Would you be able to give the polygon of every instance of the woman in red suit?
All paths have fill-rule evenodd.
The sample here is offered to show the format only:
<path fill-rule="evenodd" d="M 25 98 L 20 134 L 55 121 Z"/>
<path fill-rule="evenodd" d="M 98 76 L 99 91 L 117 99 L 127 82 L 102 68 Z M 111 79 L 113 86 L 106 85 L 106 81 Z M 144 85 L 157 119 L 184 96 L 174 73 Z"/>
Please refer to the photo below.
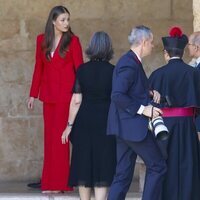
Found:
<path fill-rule="evenodd" d="M 75 78 L 76 69 L 83 63 L 82 50 L 78 37 L 73 34 L 69 26 L 70 14 L 66 8 L 62 6 L 55 6 L 50 12 L 46 25 L 44 34 L 38 35 L 37 39 L 36 54 L 36 60 L 30 93 L 30 97 L 28 101 L 28 108 L 33 110 L 34 99 L 39 97 L 39 98 L 43 103 L 44 129 L 44 160 L 41 187 L 43 193 L 55 193 L 61 191 L 68 191 L 73 190 L 67 186 L 69 173 L 69 143 L 62 145 L 60 138 L 67 124 L 69 105 L 71 99 L 72 93 L 71 93 Z"/>

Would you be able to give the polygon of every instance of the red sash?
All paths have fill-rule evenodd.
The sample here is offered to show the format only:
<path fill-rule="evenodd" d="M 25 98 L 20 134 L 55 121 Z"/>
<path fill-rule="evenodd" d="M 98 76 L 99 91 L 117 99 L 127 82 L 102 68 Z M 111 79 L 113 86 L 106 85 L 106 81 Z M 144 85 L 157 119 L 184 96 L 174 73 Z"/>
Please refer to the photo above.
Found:
<path fill-rule="evenodd" d="M 165 117 L 174 117 L 189 116 L 194 116 L 195 112 L 195 108 L 191 107 L 185 108 L 180 108 L 176 107 L 178 108 L 162 108 L 163 114 L 162 116 Z"/>

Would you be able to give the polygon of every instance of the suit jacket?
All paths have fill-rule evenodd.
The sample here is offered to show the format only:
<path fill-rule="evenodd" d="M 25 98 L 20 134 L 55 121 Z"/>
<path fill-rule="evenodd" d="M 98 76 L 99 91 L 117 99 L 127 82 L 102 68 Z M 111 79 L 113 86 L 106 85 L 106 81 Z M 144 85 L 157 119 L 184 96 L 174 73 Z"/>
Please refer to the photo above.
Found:
<path fill-rule="evenodd" d="M 76 70 L 79 66 L 79 65 L 83 63 L 82 50 L 78 37 L 74 35 L 72 38 L 65 56 L 64 58 L 59 55 L 60 42 L 58 45 L 51 60 L 47 60 L 44 52 L 42 49 L 42 43 L 44 39 L 44 34 L 42 34 L 37 37 L 35 64 L 35 67 L 33 75 L 31 88 L 30 92 L 30 96 L 37 98 L 39 95 L 39 99 L 44 102 L 53 103 L 64 102 L 69 101 L 71 97 L 71 93 L 75 79 Z"/>
<path fill-rule="evenodd" d="M 108 118 L 108 122 L 107 133 L 110 135 L 115 135 L 123 139 L 131 141 L 141 141 L 145 138 L 148 131 L 148 118 L 142 115 L 136 114 L 141 105 L 147 106 L 150 100 L 149 97 L 149 93 L 148 80 L 143 69 L 141 62 L 137 58 L 133 51 L 130 50 L 123 56 L 121 58 L 118 62 L 114 70 L 113 75 L 112 89 L 111 98 L 111 103 Z"/>
<path fill-rule="evenodd" d="M 196 67 L 196 69 L 200 70 L 200 62 Z"/>

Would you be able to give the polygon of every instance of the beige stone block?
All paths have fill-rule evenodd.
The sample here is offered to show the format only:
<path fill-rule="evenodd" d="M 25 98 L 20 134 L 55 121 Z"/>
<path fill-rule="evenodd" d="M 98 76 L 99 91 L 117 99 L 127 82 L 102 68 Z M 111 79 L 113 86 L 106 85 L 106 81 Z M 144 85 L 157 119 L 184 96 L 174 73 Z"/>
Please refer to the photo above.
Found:
<path fill-rule="evenodd" d="M 10 107 L 8 111 L 9 116 L 16 116 L 14 117 L 18 116 L 25 117 L 28 115 L 28 110 L 26 105 L 25 102 L 21 101 L 20 102 L 16 102 L 18 103 L 11 106 Z"/>
<path fill-rule="evenodd" d="M 30 117 L 35 117 L 42 116 L 42 106 L 41 102 L 40 102 L 36 100 L 34 104 L 34 108 L 33 110 L 29 110 L 27 107 L 27 102 L 28 98 L 26 97 L 21 97 L 21 100 L 10 106 L 8 110 L 7 108 L 7 115 L 14 117 L 25 117 L 23 118 Z"/>
<path fill-rule="evenodd" d="M 28 144 L 29 138 L 27 133 L 28 127 L 28 121 L 27 119 L 19 118 L 3 118 L 1 121 L 1 130 L 0 134 L 1 136 L 0 147 L 2 154 L 1 160 L 11 160 L 22 159 L 27 157 L 27 152 L 29 144 L 29 142 Z"/>
<path fill-rule="evenodd" d="M 17 13 L 21 12 L 22 10 L 23 9 L 19 10 L 18 10 L 16 6 L 17 6 L 17 2 L 13 0 L 6 1 L 2 0 L 0 0 L 0 9 L 1 7 L 0 17 L 1 19 L 5 19 L 6 18 L 8 20 L 16 20 L 18 17 Z M 13 9 L 14 8 L 16 9 Z"/>
<path fill-rule="evenodd" d="M 22 103 L 20 102 L 23 102 L 23 99 L 22 94 L 24 93 L 25 89 L 24 85 L 10 84 L 9 85 L 8 83 L 1 87 L 0 88 L 0 92 L 1 90 L 3 95 L 0 96 L 1 104 L 3 106 L 8 106 L 8 112 L 7 110 L 8 115 L 13 106 L 16 106 Z"/>
<path fill-rule="evenodd" d="M 50 0 L 52 1 L 46 0 L 37 0 L 33 1 L 27 0 L 19 0 L 21 1 L 11 0 L 6 1 L 4 0 L 0 0 L 0 8 L 2 8 L 0 14 L 1 20 L 2 18 L 11 19 L 24 19 L 36 17 L 44 17 L 46 18 L 49 13 L 50 9 L 56 5 L 58 5 L 62 4 L 63 1 L 55 0 Z"/>
<path fill-rule="evenodd" d="M 173 19 L 191 20 L 191 24 L 193 20 L 193 14 L 192 16 L 193 12 L 192 10 L 193 6 L 193 1 L 191 0 L 173 0 L 172 3 L 172 13 Z"/>
<path fill-rule="evenodd" d="M 44 139 L 43 120 L 42 116 L 38 117 L 31 117 L 29 120 L 29 127 L 27 131 L 27 133 L 29 137 L 29 142 L 28 159 L 31 160 L 37 161 L 38 160 L 43 160 L 43 153 Z"/>
<path fill-rule="evenodd" d="M 164 1 L 156 0 L 151 1 L 147 0 L 141 0 L 143 1 L 135 0 L 136 1 L 130 0 L 118 0 L 116 4 L 116 0 L 108 0 L 106 3 L 106 13 L 109 18 L 111 16 L 117 20 L 121 19 L 128 20 L 133 19 L 131 20 L 145 19 L 149 19 L 153 20 L 158 19 L 163 19 L 170 18 L 171 13 L 170 12 L 170 0 Z"/>
<path fill-rule="evenodd" d="M 90 19 L 86 21 L 85 20 L 81 20 L 77 19 L 78 20 L 72 20 L 71 24 L 72 28 L 72 30 L 79 38 L 82 46 L 84 58 L 85 62 L 87 60 L 85 54 L 84 55 L 85 50 L 87 47 L 89 43 L 90 38 L 91 38 L 95 31 L 100 31 L 104 30 L 102 31 L 108 32 L 109 28 L 108 29 L 109 25 L 108 21 L 101 20 L 97 19 L 90 20 Z"/>
<path fill-rule="evenodd" d="M 157 19 L 160 18 L 169 18 L 170 16 L 170 1 L 164 1 L 163 0 L 162 5 L 159 0 L 150 1 L 148 0 L 139 1 L 139 0 L 134 1 L 132 0 L 110 0 L 104 1 L 86 0 L 88 1 L 81 0 L 78 5 L 75 1 L 70 1 L 64 5 L 69 5 L 68 7 L 72 14 L 72 19 L 82 18 L 83 19 L 93 18 L 94 19 L 103 19 L 112 18 L 116 20 L 123 19 L 127 19 L 134 18 L 132 19 L 147 18 Z"/>
<path fill-rule="evenodd" d="M 6 107 L 8 108 L 9 107 L 11 103 L 10 99 L 10 95 L 8 94 L 10 94 L 8 90 L 8 87 L 6 85 L 2 85 L 0 88 L 0 94 L 3 94 L 1 95 L 0 96 L 0 106 L 7 108 Z M 8 114 L 8 109 L 7 112 Z"/>
<path fill-rule="evenodd" d="M 143 59 L 143 66 L 147 76 L 149 77 L 149 76 L 153 71 L 159 67 L 160 67 L 166 64 L 166 63 L 163 56 L 163 52 L 158 52 L 160 53 L 152 53 L 152 54 L 148 56 Z"/>
<path fill-rule="evenodd" d="M 106 1 L 86 0 L 88 1 L 80 0 L 77 2 L 73 0 L 68 0 L 70 1 L 63 1 L 63 5 L 67 7 L 69 10 L 71 14 L 71 18 L 74 19 L 98 19 L 105 18 L 106 10 L 106 6 L 108 5 Z"/>
<path fill-rule="evenodd" d="M 34 54 L 36 53 L 29 51 L 16 51 L 18 52 L 6 53 L 0 53 L 0 57 L 1 75 L 2 80 L 6 83 L 12 83 L 23 84 L 23 83 L 31 80 L 34 66 Z"/>
<path fill-rule="evenodd" d="M 0 162 L 1 166 L 0 173 L 0 180 L 27 180 L 31 178 L 38 178 L 40 177 L 43 159 L 43 134 L 40 133 L 43 131 L 42 121 L 40 117 L 36 118 L 32 118 L 31 121 L 27 119 L 15 118 L 10 118 L 4 119 L 6 118 L 0 120 L 0 134 L 1 138 L 0 145 Z"/>
<path fill-rule="evenodd" d="M 12 116 L 14 116 L 21 115 L 19 116 L 25 115 L 25 117 L 28 113 L 27 106 L 27 100 L 29 96 L 30 84 L 32 77 L 33 70 L 34 66 L 33 61 L 33 52 L 18 52 L 10 54 L 0 54 L 0 62 L 1 70 L 0 75 L 1 79 L 0 84 L 0 90 L 2 95 L 0 97 L 0 106 L 7 106 L 5 107 L 9 110 L 5 111 Z M 37 102 L 34 111 L 29 113 L 35 114 L 34 115 L 42 112 L 41 103 Z M 3 110 L 1 110 L 0 115 L 2 111 Z"/>
<path fill-rule="evenodd" d="M 1 118 L 6 117 L 8 116 L 8 112 L 9 106 L 7 105 L 8 106 L 4 105 L 0 105 L 0 117 L 3 117 Z"/>
<path fill-rule="evenodd" d="M 31 178 L 39 178 L 41 174 L 42 165 L 43 161 L 43 134 L 41 133 L 43 129 L 41 117 L 35 117 L 31 119 L 13 118 L 8 118 L 0 119 L 0 134 L 1 138 L 0 145 L 0 162 L 1 166 L 0 173 L 0 181 L 2 180 L 6 181 L 7 180 L 27 180 Z"/>
<path fill-rule="evenodd" d="M 27 92 L 26 93 L 27 89 L 26 85 L 10 84 L 6 84 L 0 87 L 0 93 L 3 95 L 0 95 L 0 116 L 3 117 L 11 116 L 14 117 L 27 117 L 28 115 L 33 116 L 41 115 L 42 113 L 42 104 L 40 101 L 36 100 L 34 105 L 34 109 L 29 111 L 27 108 L 27 102 L 29 94 L 29 87 Z"/>
<path fill-rule="evenodd" d="M 16 160 L 11 161 L 13 160 L 6 161 L 0 160 L 0 166 L 1 164 L 0 173 L 0 182 L 11 181 L 24 181 L 32 179 L 39 179 L 41 176 L 42 165 L 43 161 L 29 161 L 25 160 L 15 159 Z"/>
<path fill-rule="evenodd" d="M 9 52 L 9 53 L 13 51 L 15 52 L 20 51 L 27 51 L 31 49 L 32 49 L 33 45 L 31 41 L 28 39 L 28 35 L 25 37 L 23 37 L 19 35 L 16 35 L 11 38 L 5 39 L 4 39 L 0 41 L 0 48 L 2 52 Z"/>
<path fill-rule="evenodd" d="M 28 19 L 26 21 L 27 31 L 29 34 L 29 38 L 32 42 L 33 46 L 37 45 L 36 44 L 36 38 L 38 34 L 44 33 L 47 17 L 46 15 L 46 18 L 37 18 L 39 17 Z"/>
<path fill-rule="evenodd" d="M 11 38 L 15 35 L 19 33 L 19 24 L 17 20 L 2 20 L 1 18 L 0 22 L 1 26 L 0 33 L 1 40 L 2 40 L 6 39 Z"/>

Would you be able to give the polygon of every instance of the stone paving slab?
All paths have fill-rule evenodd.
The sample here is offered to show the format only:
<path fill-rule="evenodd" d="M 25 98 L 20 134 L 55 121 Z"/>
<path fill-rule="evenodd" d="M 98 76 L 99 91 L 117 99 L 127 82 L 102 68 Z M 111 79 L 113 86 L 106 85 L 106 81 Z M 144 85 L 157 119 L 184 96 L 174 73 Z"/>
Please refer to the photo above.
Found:
<path fill-rule="evenodd" d="M 0 193 L 0 200 L 80 200 L 80 199 L 77 193 L 71 194 L 61 194 L 63 195 L 57 194 L 53 194 L 49 195 L 45 194 L 41 194 L 31 193 L 33 194 L 27 193 Z M 140 194 L 132 193 L 128 193 L 126 200 L 141 200 Z M 94 198 L 91 199 L 94 200 Z"/>
<path fill-rule="evenodd" d="M 42 194 L 40 190 L 41 189 L 32 189 L 27 187 L 27 183 L 29 182 L 3 182 L 5 183 L 0 183 L 0 200 L 80 200 L 77 189 L 74 190 L 76 191 L 70 192 L 66 192 L 62 194 Z M 136 190 L 133 189 L 138 189 L 138 187 L 134 182 L 131 187 L 127 196 L 126 200 L 141 200 L 141 194 L 134 191 Z M 94 200 L 94 198 L 91 199 Z"/>

